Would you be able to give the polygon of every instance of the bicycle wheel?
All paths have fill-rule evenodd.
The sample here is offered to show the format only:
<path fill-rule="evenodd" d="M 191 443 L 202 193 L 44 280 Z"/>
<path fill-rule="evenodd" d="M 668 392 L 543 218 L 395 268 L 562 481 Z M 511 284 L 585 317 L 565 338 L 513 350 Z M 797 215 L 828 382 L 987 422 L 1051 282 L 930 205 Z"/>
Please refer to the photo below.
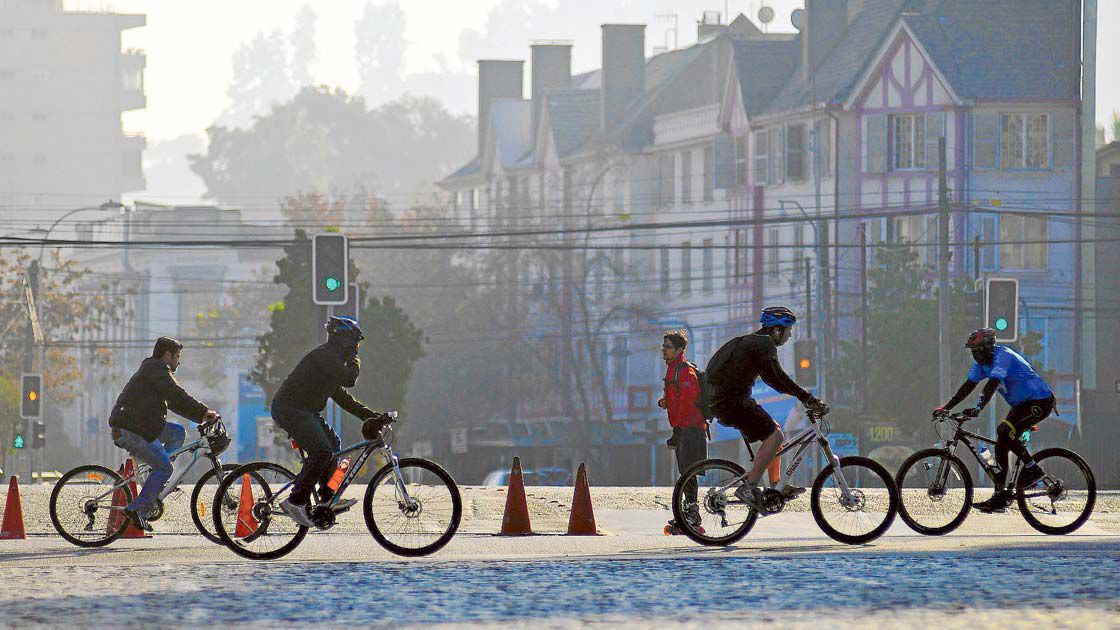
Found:
<path fill-rule="evenodd" d="M 216 505 L 216 489 L 224 477 L 237 468 L 239 464 L 223 464 L 221 468 L 222 472 L 222 479 L 218 479 L 216 473 L 212 467 L 203 474 L 195 485 L 191 497 L 191 517 L 199 532 L 208 540 L 217 544 L 223 544 L 213 527 L 213 519 L 209 517 L 211 509 Z M 239 493 L 240 487 L 238 486 L 225 496 L 221 504 L 222 508 L 228 511 L 236 511 L 239 504 Z"/>
<path fill-rule="evenodd" d="M 462 514 L 462 504 L 458 487 L 451 475 L 436 463 L 421 458 L 407 458 L 399 461 L 401 477 L 407 496 L 402 495 L 397 485 L 394 467 L 390 464 L 381 468 L 369 482 L 364 498 L 363 507 L 365 521 L 371 534 L 377 542 L 392 553 L 403 556 L 423 556 L 436 552 L 449 542 L 458 529 Z"/>
<path fill-rule="evenodd" d="M 697 463 L 685 471 L 674 486 L 672 502 L 673 517 L 681 531 L 690 539 L 699 544 L 710 546 L 724 546 L 733 544 L 747 535 L 757 520 L 758 514 L 733 496 L 738 484 L 727 486 L 746 473 L 745 469 L 733 461 L 718 459 L 708 459 Z M 686 486 L 696 484 L 697 501 L 694 505 L 686 496 Z"/>
<path fill-rule="evenodd" d="M 892 523 L 898 508 L 898 491 L 889 474 L 883 466 L 869 458 L 854 456 L 840 458 L 840 469 L 850 489 L 850 496 L 846 498 L 838 482 L 836 468 L 831 464 L 821 471 L 813 484 L 810 502 L 814 518 L 820 528 L 833 539 L 848 544 L 862 544 L 880 537 Z"/>
<path fill-rule="evenodd" d="M 1077 453 L 1061 448 L 1050 448 L 1041 451 L 1034 455 L 1035 460 L 1045 473 L 1044 478 L 1033 487 L 1015 493 L 1021 514 L 1031 526 L 1040 532 L 1053 535 L 1066 534 L 1076 530 L 1088 520 L 1095 504 L 1096 494 L 1095 478 L 1087 463 Z"/>
<path fill-rule="evenodd" d="M 279 504 L 289 495 L 295 475 L 282 466 L 267 462 L 255 462 L 240 466 L 227 475 L 215 491 L 212 517 L 215 532 L 223 544 L 242 557 L 262 560 L 280 558 L 295 549 L 307 534 L 308 528 L 299 525 L 284 513 Z M 227 496 L 237 496 L 238 503 L 237 510 L 228 510 L 217 504 Z"/>
<path fill-rule="evenodd" d="M 76 468 L 63 475 L 54 486 L 49 500 L 49 513 L 54 528 L 66 541 L 81 547 L 98 547 L 110 544 L 122 535 L 128 523 L 122 509 L 134 499 L 130 489 L 119 474 L 103 466 L 88 465 Z"/>
<path fill-rule="evenodd" d="M 963 462 L 957 457 L 942 449 L 931 448 L 916 452 L 905 460 L 898 471 L 895 480 L 899 495 L 898 514 L 911 529 L 925 535 L 944 535 L 954 530 L 962 524 L 968 515 L 973 495 L 973 482 Z"/>

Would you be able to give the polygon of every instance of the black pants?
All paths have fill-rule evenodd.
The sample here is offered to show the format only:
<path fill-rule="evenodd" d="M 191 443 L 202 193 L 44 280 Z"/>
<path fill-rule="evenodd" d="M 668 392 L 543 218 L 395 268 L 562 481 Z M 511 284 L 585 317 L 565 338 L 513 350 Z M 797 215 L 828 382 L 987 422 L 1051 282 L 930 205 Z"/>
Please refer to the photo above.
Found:
<path fill-rule="evenodd" d="M 321 416 L 313 412 L 274 402 L 271 411 L 274 421 L 291 436 L 307 454 L 302 468 L 297 475 L 289 498 L 294 504 L 303 505 L 309 503 L 311 493 L 316 483 L 320 483 L 320 492 L 325 495 L 330 493 L 326 485 L 336 465 L 336 454 L 342 444 L 339 437 Z"/>
<path fill-rule="evenodd" d="M 696 427 L 688 427 L 680 429 L 675 453 L 679 473 L 683 474 L 686 470 L 700 461 L 707 458 L 707 442 L 705 429 Z M 685 499 L 690 503 L 695 503 L 697 499 L 697 482 L 694 478 L 687 481 L 684 490 Z"/>
<path fill-rule="evenodd" d="M 1056 400 L 1052 396 L 1046 399 L 1027 401 L 1012 407 L 1006 419 L 997 426 L 996 435 L 995 457 L 1000 470 L 997 476 L 997 486 L 1002 487 L 1006 482 L 1009 451 L 1014 452 L 1019 459 L 1026 464 L 1032 463 L 1033 459 L 1028 450 L 1019 437 L 1024 431 L 1029 431 L 1031 427 L 1044 420 L 1053 412 Z"/>

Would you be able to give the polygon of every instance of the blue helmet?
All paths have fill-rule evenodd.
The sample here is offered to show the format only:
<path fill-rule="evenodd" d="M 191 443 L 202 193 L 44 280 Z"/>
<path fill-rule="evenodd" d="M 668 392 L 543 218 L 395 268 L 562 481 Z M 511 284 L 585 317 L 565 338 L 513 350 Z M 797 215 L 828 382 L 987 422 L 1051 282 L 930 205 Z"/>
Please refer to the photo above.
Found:
<path fill-rule="evenodd" d="M 326 327 L 329 336 L 345 336 L 354 337 L 359 341 L 365 338 L 356 320 L 352 318 L 343 316 L 331 316 L 328 320 Z"/>
<path fill-rule="evenodd" d="M 763 310 L 759 320 L 761 325 L 765 328 L 776 326 L 787 328 L 791 328 L 797 321 L 796 317 L 792 311 L 785 307 L 779 306 L 777 307 L 768 307 Z"/>

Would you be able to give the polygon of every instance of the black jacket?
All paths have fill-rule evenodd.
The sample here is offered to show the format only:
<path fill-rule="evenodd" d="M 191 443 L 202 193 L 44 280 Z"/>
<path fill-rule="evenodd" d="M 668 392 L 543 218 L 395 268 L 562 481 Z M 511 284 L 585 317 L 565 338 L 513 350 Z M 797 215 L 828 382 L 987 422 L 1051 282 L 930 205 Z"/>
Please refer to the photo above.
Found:
<path fill-rule="evenodd" d="M 723 401 L 750 395 L 755 381 L 759 377 L 777 392 L 793 396 L 804 402 L 813 399 L 812 395 L 791 379 L 781 367 L 777 354 L 777 347 L 770 336 L 758 332 L 732 339 L 716 352 L 709 363 L 706 373 L 713 390 L 712 404 L 716 405 Z"/>
<path fill-rule="evenodd" d="M 110 427 L 131 431 L 150 441 L 157 439 L 164 428 L 168 409 L 194 422 L 201 422 L 209 408 L 189 395 L 176 380 L 169 366 L 157 357 L 149 357 L 142 362 L 139 368 L 129 380 L 118 397 L 109 418 Z"/>
<path fill-rule="evenodd" d="M 360 362 L 353 350 L 328 342 L 315 348 L 305 355 L 281 384 L 274 397 L 273 403 L 286 405 L 318 414 L 324 410 L 328 398 L 334 400 L 342 409 L 363 420 L 377 414 L 360 403 L 343 388 L 354 387 L 360 371 Z"/>

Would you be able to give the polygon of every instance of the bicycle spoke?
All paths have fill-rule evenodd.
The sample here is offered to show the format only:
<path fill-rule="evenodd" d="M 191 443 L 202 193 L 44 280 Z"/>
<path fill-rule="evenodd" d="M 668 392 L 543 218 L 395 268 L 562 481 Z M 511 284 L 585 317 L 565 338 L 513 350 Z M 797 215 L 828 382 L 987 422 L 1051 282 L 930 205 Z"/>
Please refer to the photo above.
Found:
<path fill-rule="evenodd" d="M 1024 508 L 1024 516 L 1036 521 L 1044 527 L 1058 529 L 1067 527 L 1082 517 L 1090 507 L 1091 499 L 1089 489 L 1091 481 L 1078 462 L 1060 455 L 1041 458 L 1038 463 L 1046 473 L 1044 478 L 1033 487 L 1023 491 Z"/>
<path fill-rule="evenodd" d="M 447 480 L 437 473 L 438 466 L 423 460 L 402 460 L 400 464 L 400 477 L 405 481 L 403 494 L 397 487 L 394 469 L 388 469 L 371 481 L 365 496 L 365 515 L 368 527 L 376 539 L 391 551 L 404 555 L 418 555 L 428 553 L 442 547 L 457 528 L 461 513 L 461 505 L 457 488 L 448 476 Z"/>
<path fill-rule="evenodd" d="M 969 507 L 965 486 L 964 472 L 959 469 L 956 462 L 941 454 L 931 455 L 915 460 L 904 472 L 904 476 L 900 481 L 900 499 L 909 517 L 921 526 L 930 530 L 937 530 L 948 527 Z"/>
<path fill-rule="evenodd" d="M 133 498 L 126 484 L 115 473 L 98 466 L 86 466 L 70 471 L 57 482 L 51 496 L 50 513 L 55 528 L 67 541 L 80 546 L 101 546 L 114 540 L 127 524 L 123 512 L 124 507 Z"/>
<path fill-rule="evenodd" d="M 280 503 L 289 495 L 292 473 L 280 467 L 269 465 L 250 467 L 239 474 L 231 474 L 218 488 L 225 500 L 215 499 L 217 512 L 215 522 L 224 541 L 238 552 L 249 557 L 267 558 L 283 555 L 298 543 L 305 531 L 281 510 Z"/>

